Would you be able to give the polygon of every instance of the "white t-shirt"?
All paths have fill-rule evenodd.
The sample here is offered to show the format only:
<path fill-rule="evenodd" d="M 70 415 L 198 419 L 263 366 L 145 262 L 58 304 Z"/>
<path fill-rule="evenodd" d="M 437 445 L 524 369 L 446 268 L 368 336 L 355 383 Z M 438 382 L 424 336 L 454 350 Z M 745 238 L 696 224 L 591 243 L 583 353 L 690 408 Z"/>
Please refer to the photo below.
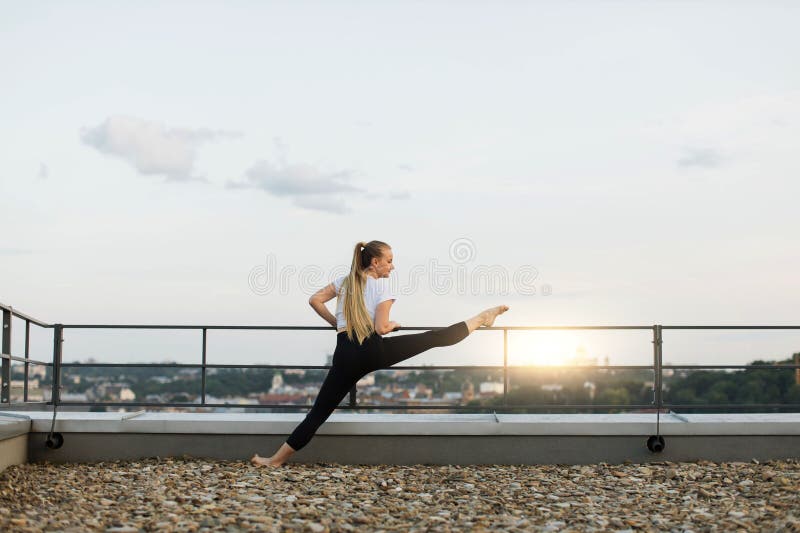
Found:
<path fill-rule="evenodd" d="M 390 285 L 389 278 L 374 278 L 367 275 L 364 291 L 365 304 L 370 317 L 374 323 L 374 317 L 376 308 L 378 304 L 389 299 L 396 300 L 397 295 Z M 336 316 L 337 326 L 337 330 L 344 328 L 347 324 L 343 312 L 343 305 L 346 295 L 342 294 L 337 300 Z M 333 284 L 338 296 L 342 284 L 347 275 L 336 278 L 333 282 Z"/>

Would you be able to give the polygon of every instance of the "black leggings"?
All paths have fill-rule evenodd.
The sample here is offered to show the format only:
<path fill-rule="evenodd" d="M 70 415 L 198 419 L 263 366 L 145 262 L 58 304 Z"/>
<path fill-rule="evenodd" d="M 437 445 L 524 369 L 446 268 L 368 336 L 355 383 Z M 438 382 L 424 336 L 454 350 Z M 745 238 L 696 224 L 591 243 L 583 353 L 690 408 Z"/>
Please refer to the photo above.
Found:
<path fill-rule="evenodd" d="M 462 321 L 444 328 L 413 334 L 399 335 L 385 338 L 374 332 L 359 346 L 357 341 L 349 341 L 346 332 L 337 333 L 337 343 L 333 356 L 331 366 L 312 407 L 304 419 L 294 430 L 285 442 L 296 451 L 303 448 L 359 379 L 371 372 L 389 367 L 432 348 L 453 345 L 468 337 L 469 331 L 466 322 Z"/>

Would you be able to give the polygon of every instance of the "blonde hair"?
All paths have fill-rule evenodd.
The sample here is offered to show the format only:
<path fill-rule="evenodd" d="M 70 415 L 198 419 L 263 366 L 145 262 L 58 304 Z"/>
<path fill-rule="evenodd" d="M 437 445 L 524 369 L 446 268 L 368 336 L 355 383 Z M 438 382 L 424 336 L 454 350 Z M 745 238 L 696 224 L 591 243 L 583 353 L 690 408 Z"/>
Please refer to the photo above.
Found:
<path fill-rule="evenodd" d="M 360 346 L 375 330 L 373 322 L 369 315 L 364 299 L 364 294 L 367 275 L 365 271 L 370 265 L 373 258 L 381 258 L 385 249 L 390 249 L 389 245 L 381 241 L 374 240 L 367 242 L 360 242 L 356 244 L 353 254 L 350 272 L 340 287 L 338 296 L 340 299 L 342 294 L 346 295 L 343 306 L 343 312 L 346 323 L 347 338 L 352 342 L 356 337 Z"/>

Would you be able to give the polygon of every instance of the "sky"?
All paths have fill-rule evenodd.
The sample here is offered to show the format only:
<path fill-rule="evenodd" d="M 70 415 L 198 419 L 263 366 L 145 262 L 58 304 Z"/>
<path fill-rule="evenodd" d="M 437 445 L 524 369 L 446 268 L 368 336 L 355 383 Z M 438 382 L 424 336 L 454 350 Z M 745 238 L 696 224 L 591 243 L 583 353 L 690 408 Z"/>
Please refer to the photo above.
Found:
<path fill-rule="evenodd" d="M 76 2 L 4 2 L 0 26 L 0 212 L 0 302 L 47 322 L 68 324 L 327 325 L 308 305 L 309 295 L 348 270 L 356 242 L 378 239 L 391 244 L 396 268 L 390 280 L 400 293 L 391 317 L 405 326 L 446 326 L 500 303 L 511 306 L 496 326 L 699 325 L 798 325 L 800 250 L 797 237 L 800 154 L 800 34 L 796 30 L 800 7 L 796 2 L 563 2 Z M 509 332 L 510 363 L 562 363 L 578 351 L 619 364 L 651 364 L 651 331 Z M 200 363 L 199 331 L 69 330 L 65 334 L 64 361 L 143 362 L 169 360 Z M 740 364 L 756 359 L 785 359 L 800 350 L 800 331 L 664 331 L 664 361 L 676 364 Z M 309 332 L 208 332 L 209 363 L 321 364 L 336 345 L 332 329 Z M 502 331 L 476 332 L 456 347 L 438 348 L 410 360 L 407 364 L 503 364 Z M 48 361 L 52 355 L 52 331 L 32 328 L 31 354 Z M 23 321 L 14 320 L 14 355 L 23 350 Z M 507 284 L 479 282 L 486 274 Z"/>

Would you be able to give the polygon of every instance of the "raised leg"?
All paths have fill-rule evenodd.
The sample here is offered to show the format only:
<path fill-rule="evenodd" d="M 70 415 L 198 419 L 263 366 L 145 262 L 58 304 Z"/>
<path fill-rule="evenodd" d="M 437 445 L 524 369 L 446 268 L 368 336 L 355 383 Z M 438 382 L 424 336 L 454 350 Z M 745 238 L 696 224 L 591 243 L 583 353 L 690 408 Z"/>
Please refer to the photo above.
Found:
<path fill-rule="evenodd" d="M 369 370 L 384 369 L 421 353 L 434 347 L 448 346 L 458 343 L 480 326 L 491 326 L 498 315 L 503 313 L 509 309 L 505 304 L 486 310 L 471 318 L 438 330 L 430 330 L 422 333 L 401 335 L 390 337 L 386 337 L 382 339 L 383 352 L 377 365 Z"/>
<path fill-rule="evenodd" d="M 461 341 L 469 335 L 469 330 L 465 320 L 441 329 L 425 331 L 425 332 L 387 337 L 382 339 L 383 348 L 378 368 L 386 368 L 426 351 L 434 347 L 449 346 Z"/>

